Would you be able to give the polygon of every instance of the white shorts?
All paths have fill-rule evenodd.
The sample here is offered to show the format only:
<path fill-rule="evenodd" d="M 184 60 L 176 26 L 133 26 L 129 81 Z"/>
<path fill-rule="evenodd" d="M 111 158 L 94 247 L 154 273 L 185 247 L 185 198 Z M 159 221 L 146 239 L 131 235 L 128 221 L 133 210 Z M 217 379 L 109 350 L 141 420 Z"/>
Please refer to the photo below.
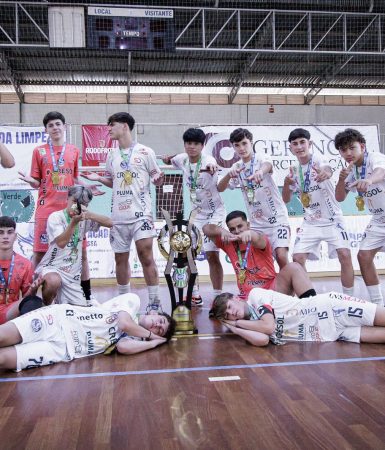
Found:
<path fill-rule="evenodd" d="M 283 225 L 278 225 L 274 227 L 264 228 L 258 228 L 251 225 L 251 229 L 262 234 L 267 236 L 269 240 L 272 247 L 273 253 L 275 256 L 275 249 L 283 247 L 284 248 L 289 248 L 290 244 L 290 226 L 285 224 Z"/>
<path fill-rule="evenodd" d="M 381 252 L 385 251 L 385 225 L 380 225 L 369 223 L 365 230 L 364 234 L 359 246 L 359 250 L 373 250 L 379 248 Z"/>
<path fill-rule="evenodd" d="M 41 308 L 16 318 L 11 321 L 17 328 L 22 338 L 22 343 L 15 346 L 17 357 L 17 371 L 27 368 L 38 367 L 51 364 L 62 361 L 68 361 L 72 360 L 67 351 L 66 341 L 64 333 L 60 325 L 60 319 L 51 308 Z"/>
<path fill-rule="evenodd" d="M 195 220 L 193 223 L 199 230 L 202 236 L 203 243 L 202 248 L 205 252 L 219 252 L 219 250 L 215 243 L 203 233 L 202 229 L 205 224 L 214 224 L 225 229 L 226 229 L 224 218 L 220 217 L 214 217 L 210 219 L 200 220 Z"/>
<path fill-rule="evenodd" d="M 348 232 L 347 232 L 343 223 L 331 223 L 330 225 L 322 226 L 311 225 L 303 222 L 300 229 L 297 232 L 293 250 L 293 254 L 304 253 L 308 254 L 308 260 L 316 260 L 320 259 L 320 249 L 321 241 L 325 241 L 328 245 L 328 256 L 332 259 L 337 257 L 337 249 L 350 249 L 350 242 Z"/>
<path fill-rule="evenodd" d="M 357 343 L 360 343 L 361 329 L 364 326 L 373 326 L 377 305 L 360 299 L 343 294 L 337 293 L 328 293 L 324 299 L 320 298 L 317 304 L 321 336 L 323 341 L 333 341 L 340 340 Z M 325 305 L 325 310 L 331 311 L 332 318 L 322 319 L 323 312 L 322 308 L 323 302 Z M 329 298 L 333 296 L 336 298 Z"/>
<path fill-rule="evenodd" d="M 110 244 L 114 253 L 126 253 L 130 251 L 132 240 L 135 242 L 141 239 L 149 238 L 153 238 L 157 236 L 153 221 L 147 218 L 143 218 L 134 223 L 126 224 L 114 224 L 110 232 Z"/>
<path fill-rule="evenodd" d="M 82 289 L 80 284 L 80 280 L 74 280 L 73 275 L 68 274 L 59 269 L 52 267 L 48 266 L 42 268 L 41 273 L 43 276 L 48 273 L 57 273 L 61 278 L 62 282 L 61 286 L 58 291 L 55 303 L 62 304 L 64 303 L 69 304 L 81 306 L 91 306 L 91 301 L 86 300 Z"/>

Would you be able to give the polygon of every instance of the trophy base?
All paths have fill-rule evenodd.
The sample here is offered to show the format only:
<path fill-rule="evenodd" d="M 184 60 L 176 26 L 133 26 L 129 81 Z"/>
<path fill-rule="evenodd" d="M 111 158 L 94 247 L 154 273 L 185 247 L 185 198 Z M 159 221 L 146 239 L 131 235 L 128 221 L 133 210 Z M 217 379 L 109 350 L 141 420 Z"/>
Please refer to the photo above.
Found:
<path fill-rule="evenodd" d="M 174 310 L 172 315 L 176 322 L 176 326 L 175 335 L 182 335 L 193 334 L 197 332 L 195 328 L 194 323 L 191 316 L 191 312 L 185 305 L 180 305 Z"/>

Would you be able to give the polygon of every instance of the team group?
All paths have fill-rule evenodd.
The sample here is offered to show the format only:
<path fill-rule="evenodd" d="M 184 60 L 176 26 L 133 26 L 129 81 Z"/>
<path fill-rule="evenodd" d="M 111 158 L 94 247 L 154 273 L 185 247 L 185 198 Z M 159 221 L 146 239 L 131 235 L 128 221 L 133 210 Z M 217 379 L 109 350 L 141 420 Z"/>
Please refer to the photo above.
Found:
<path fill-rule="evenodd" d="M 189 128 L 183 135 L 185 153 L 163 157 L 163 162 L 181 170 L 190 195 L 192 209 L 196 209 L 195 224 L 204 236 L 204 249 L 208 262 L 214 297 L 210 315 L 223 321 L 229 329 L 255 345 L 264 345 L 271 340 L 277 342 L 287 339 L 320 341 L 343 339 L 358 342 L 381 342 L 385 317 L 380 284 L 374 263 L 375 254 L 382 250 L 385 242 L 384 219 L 385 155 L 367 151 L 364 137 L 358 130 L 348 129 L 335 136 L 335 145 L 347 165 L 340 173 L 336 188 L 331 181 L 332 171 L 329 163 L 311 149 L 312 144 L 309 132 L 301 127 L 292 131 L 288 139 L 291 151 L 299 160 L 286 176 L 281 196 L 273 178 L 273 167 L 269 156 L 254 154 L 253 137 L 248 129 L 238 128 L 231 133 L 230 140 L 239 159 L 222 178 L 218 180 L 218 167 L 214 158 L 202 152 L 206 137 L 201 129 Z M 134 118 L 126 112 L 113 114 L 108 120 L 109 134 L 120 145 L 107 156 L 105 175 L 90 172 L 82 177 L 112 188 L 111 218 L 87 209 L 94 195 L 101 194 L 97 184 L 84 183 L 79 177 L 79 149 L 65 142 L 65 119 L 61 113 L 51 111 L 42 119 L 49 138 L 47 144 L 34 148 L 30 175 L 20 172 L 20 179 L 39 190 L 35 220 L 33 263 L 13 252 L 16 224 L 12 218 L 3 216 L 0 220 L 0 324 L 0 367 L 20 369 L 99 353 L 114 345 L 120 353 L 134 353 L 152 348 L 170 339 L 175 326 L 173 320 L 159 309 L 159 279 L 152 248 L 155 233 L 149 184 L 162 185 L 164 177 L 152 149 L 133 141 Z M 117 281 L 119 296 L 101 305 L 91 295 L 85 236 L 88 230 L 96 231 L 99 226 L 111 227 L 110 242 L 115 255 Z M 358 257 L 362 275 L 368 290 L 370 303 L 354 298 L 354 277 L 349 240 L 339 202 L 345 199 L 349 191 L 355 192 L 357 210 L 368 209 L 372 217 L 361 242 Z M 341 264 L 341 279 L 343 294 L 331 293 L 317 296 L 305 269 L 306 259 L 318 259 L 322 240 L 328 243 L 329 257 L 338 257 Z M 148 315 L 138 316 L 140 301 L 130 290 L 129 253 L 134 240 L 148 290 Z M 286 206 L 293 194 L 299 195 L 304 211 L 304 219 L 295 239 L 292 263 L 288 261 L 290 231 Z M 219 248 L 227 253 L 236 275 L 240 295 L 222 294 L 223 272 L 219 257 Z M 241 188 L 249 218 L 241 210 L 226 214 L 220 191 Z M 4 145 L 0 144 L 2 167 L 12 166 L 12 157 Z M 197 282 L 193 292 L 193 305 L 203 305 Z M 42 300 L 35 294 L 41 285 Z M 275 272 L 273 256 L 279 267 L 279 273 Z"/>

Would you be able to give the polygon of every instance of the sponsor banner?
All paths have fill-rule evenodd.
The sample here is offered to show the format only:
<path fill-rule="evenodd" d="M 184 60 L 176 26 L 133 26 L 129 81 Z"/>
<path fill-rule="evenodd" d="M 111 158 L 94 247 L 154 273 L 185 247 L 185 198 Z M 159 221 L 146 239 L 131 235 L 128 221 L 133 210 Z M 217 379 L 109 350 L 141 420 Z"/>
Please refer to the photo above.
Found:
<path fill-rule="evenodd" d="M 107 125 L 82 125 L 82 166 L 104 166 L 109 152 L 115 147 L 109 134 Z"/>
<path fill-rule="evenodd" d="M 88 248 L 88 256 L 91 278 L 115 278 L 115 264 L 114 255 L 109 244 L 109 229 L 102 228 L 97 232 L 89 232 L 87 236 Z M 359 244 L 366 226 L 370 220 L 370 216 L 346 216 L 346 227 L 350 237 L 353 265 L 355 270 L 359 270 L 357 255 Z M 338 259 L 328 259 L 327 244 L 321 243 L 320 261 L 306 261 L 307 272 L 333 272 L 340 271 L 340 265 Z M 17 227 L 18 237 L 15 250 L 28 258 L 32 256 L 33 234 L 33 223 L 20 223 Z M 134 278 L 143 276 L 142 268 L 133 243 L 130 253 L 130 261 L 132 276 Z M 155 262 L 159 270 L 159 274 L 162 278 L 167 262 L 159 252 L 156 239 L 154 239 L 153 250 Z M 208 264 L 204 254 L 200 254 L 196 261 L 199 275 L 209 275 Z M 289 218 L 292 236 L 291 244 L 289 253 L 292 254 L 296 231 L 302 222 L 302 218 Z M 222 250 L 220 252 L 220 258 L 226 275 L 234 274 L 230 261 Z M 385 269 L 385 252 L 378 252 L 374 261 L 377 269 Z M 155 224 L 158 234 L 165 222 L 156 222 Z"/>
<path fill-rule="evenodd" d="M 252 133 L 254 142 L 253 146 L 257 155 L 267 155 L 271 157 L 273 166 L 274 179 L 278 186 L 283 186 L 284 178 L 289 172 L 289 166 L 298 165 L 297 158 L 291 153 L 287 139 L 291 131 L 298 127 L 303 127 L 310 132 L 313 145 L 313 151 L 320 153 L 328 160 L 333 170 L 333 180 L 337 181 L 339 172 L 345 165 L 334 146 L 334 138 L 337 133 L 349 127 L 349 125 L 260 125 L 242 125 Z M 222 176 L 239 159 L 235 153 L 229 140 L 230 133 L 239 126 L 204 126 L 200 128 L 206 133 L 206 140 L 204 149 L 205 153 L 213 156 L 222 170 Z M 367 144 L 367 151 L 372 152 L 380 152 L 377 125 L 354 125 L 365 137 Z"/>
<path fill-rule="evenodd" d="M 32 154 L 34 148 L 41 144 L 46 144 L 48 139 L 48 135 L 42 126 L 34 127 L 19 126 L 0 126 L 0 142 L 5 144 L 14 157 L 15 161 L 15 167 L 5 170 L 1 169 L 0 190 L 26 190 L 31 189 L 30 185 L 20 180 L 18 172 L 20 171 L 29 174 L 31 166 Z"/>

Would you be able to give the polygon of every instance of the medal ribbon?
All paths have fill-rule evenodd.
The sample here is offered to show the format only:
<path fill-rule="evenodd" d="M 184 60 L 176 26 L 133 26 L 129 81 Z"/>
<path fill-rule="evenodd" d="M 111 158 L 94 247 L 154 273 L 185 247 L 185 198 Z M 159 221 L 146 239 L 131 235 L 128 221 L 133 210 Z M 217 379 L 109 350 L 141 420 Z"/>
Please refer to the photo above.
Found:
<path fill-rule="evenodd" d="M 4 286 L 5 290 L 4 295 L 4 301 L 6 305 L 8 302 L 8 289 L 10 285 L 12 279 L 13 271 L 15 263 L 15 253 L 13 252 L 9 270 L 8 279 L 7 281 L 5 278 L 2 270 L 0 267 L 0 283 Z"/>
<path fill-rule="evenodd" d="M 355 177 L 356 181 L 360 180 L 365 178 L 366 172 L 366 170 L 367 158 L 368 154 L 366 150 L 364 153 L 364 158 L 362 166 L 361 172 L 360 174 L 357 166 L 355 166 L 355 173 L 356 171 Z M 357 191 L 358 196 L 361 197 L 363 196 L 363 193 Z"/>
<path fill-rule="evenodd" d="M 77 224 L 75 228 L 75 230 L 73 234 L 73 248 L 75 248 L 76 250 L 79 240 L 79 224 Z M 68 210 L 64 210 L 64 214 L 67 222 L 67 224 L 69 224 L 71 220 L 67 211 Z"/>
<path fill-rule="evenodd" d="M 133 151 L 134 148 L 136 144 L 135 141 L 129 148 L 129 154 L 125 154 L 122 149 L 123 148 L 119 147 L 121 157 L 125 164 L 124 170 L 129 170 L 130 166 L 130 161 Z"/>
<path fill-rule="evenodd" d="M 61 161 L 65 162 L 64 161 L 64 157 L 66 148 L 66 143 L 64 142 L 58 161 L 56 161 L 54 151 L 53 145 L 51 140 L 49 140 L 48 143 L 50 151 L 50 153 L 52 161 L 53 168 L 53 172 L 58 172 L 58 163 L 60 166 Z"/>
<path fill-rule="evenodd" d="M 246 248 L 245 253 L 243 259 L 242 257 L 240 249 L 239 243 L 237 243 L 237 253 L 239 262 L 241 269 L 241 270 L 245 270 L 245 269 L 247 266 L 247 261 L 250 248 L 251 244 L 251 241 L 249 241 Z"/>
<path fill-rule="evenodd" d="M 312 161 L 313 157 L 311 157 L 310 161 L 309 161 L 305 176 L 305 181 L 304 178 L 302 169 L 302 165 L 300 163 L 299 166 L 299 170 L 301 186 L 301 189 L 303 193 L 307 193 L 309 191 L 310 183 L 310 171 L 312 167 Z"/>
<path fill-rule="evenodd" d="M 195 170 L 194 176 L 190 175 L 190 179 L 191 187 L 192 190 L 196 190 L 197 186 L 197 180 L 201 166 L 201 157 L 200 157 L 197 163 Z M 192 174 L 192 170 L 190 162 L 189 164 L 189 168 L 190 174 Z"/>
<path fill-rule="evenodd" d="M 246 173 L 246 166 L 244 162 L 243 165 L 242 169 L 244 169 L 244 178 L 246 182 L 248 188 L 253 188 L 253 184 L 252 180 L 247 180 L 247 177 L 251 176 L 253 173 L 254 166 L 255 160 L 255 154 L 254 154 L 250 164 L 250 168 L 249 168 Z M 240 172 L 240 176 L 242 180 L 242 172 Z"/>

